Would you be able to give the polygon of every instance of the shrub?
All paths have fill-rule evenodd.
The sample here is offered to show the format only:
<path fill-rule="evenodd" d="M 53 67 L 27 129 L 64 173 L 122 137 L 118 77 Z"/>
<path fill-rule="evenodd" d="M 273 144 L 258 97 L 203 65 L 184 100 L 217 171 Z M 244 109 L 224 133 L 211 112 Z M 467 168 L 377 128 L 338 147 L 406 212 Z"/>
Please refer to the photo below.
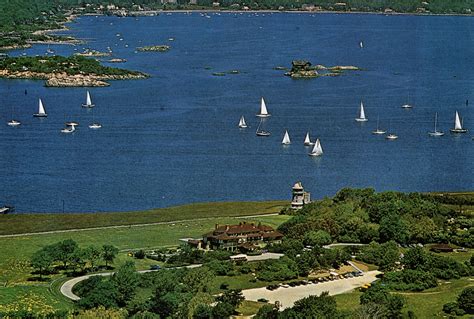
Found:
<path fill-rule="evenodd" d="M 146 254 L 144 250 L 139 250 L 134 253 L 134 257 L 138 259 L 144 259 L 146 255 Z"/>

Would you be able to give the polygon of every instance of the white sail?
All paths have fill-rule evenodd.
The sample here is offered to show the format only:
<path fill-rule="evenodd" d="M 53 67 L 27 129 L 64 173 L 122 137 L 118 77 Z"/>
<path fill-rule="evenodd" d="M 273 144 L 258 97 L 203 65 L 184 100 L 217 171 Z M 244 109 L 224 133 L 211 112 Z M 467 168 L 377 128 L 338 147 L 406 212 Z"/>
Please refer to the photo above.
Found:
<path fill-rule="evenodd" d="M 305 137 L 304 144 L 305 145 L 310 145 L 312 144 L 310 138 L 309 132 L 308 131 Z"/>
<path fill-rule="evenodd" d="M 92 104 L 91 97 L 89 91 L 87 91 L 86 98 L 86 104 L 87 106 L 91 106 Z"/>
<path fill-rule="evenodd" d="M 286 129 L 282 142 L 282 144 L 289 145 L 287 144 L 291 144 L 291 141 L 287 130 Z"/>
<path fill-rule="evenodd" d="M 41 99 L 39 99 L 39 108 L 38 113 L 39 115 L 43 115 L 46 114 L 43 104 Z"/>
<path fill-rule="evenodd" d="M 319 139 L 317 139 L 314 145 L 313 149 L 310 154 L 310 155 L 315 156 L 319 156 L 323 154 L 323 152 L 321 144 Z"/>
<path fill-rule="evenodd" d="M 458 130 L 462 130 L 462 124 L 460 118 L 460 117 L 457 111 L 456 110 L 455 119 L 455 129 Z"/>
<path fill-rule="evenodd" d="M 355 120 L 359 122 L 364 122 L 369 120 L 367 119 L 365 114 L 363 102 L 361 100 L 360 104 L 359 115 L 360 116 L 355 119 Z"/>
<path fill-rule="evenodd" d="M 362 119 L 366 119 L 364 108 L 363 103 L 361 100 L 360 107 L 360 114 L 359 118 Z"/>
<path fill-rule="evenodd" d="M 363 43 L 361 40 L 359 44 L 360 48 L 363 48 Z"/>
<path fill-rule="evenodd" d="M 260 117 L 267 117 L 271 115 L 269 114 L 263 97 L 261 99 L 260 113 L 256 115 Z"/>
<path fill-rule="evenodd" d="M 239 123 L 239 125 L 237 125 L 241 128 L 246 128 L 247 126 L 247 124 L 246 124 L 244 116 L 241 116 Z"/>

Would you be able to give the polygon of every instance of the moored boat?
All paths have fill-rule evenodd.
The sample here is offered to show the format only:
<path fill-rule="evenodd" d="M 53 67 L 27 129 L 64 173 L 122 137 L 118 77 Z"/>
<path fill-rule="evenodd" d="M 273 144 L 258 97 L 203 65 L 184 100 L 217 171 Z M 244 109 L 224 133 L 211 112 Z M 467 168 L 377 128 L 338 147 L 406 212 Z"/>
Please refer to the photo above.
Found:
<path fill-rule="evenodd" d="M 440 131 L 437 130 L 437 124 L 438 118 L 437 120 L 438 114 L 436 111 L 435 115 L 434 126 L 434 130 L 433 132 L 429 132 L 427 133 L 431 136 L 443 136 L 444 134 L 444 132 Z"/>

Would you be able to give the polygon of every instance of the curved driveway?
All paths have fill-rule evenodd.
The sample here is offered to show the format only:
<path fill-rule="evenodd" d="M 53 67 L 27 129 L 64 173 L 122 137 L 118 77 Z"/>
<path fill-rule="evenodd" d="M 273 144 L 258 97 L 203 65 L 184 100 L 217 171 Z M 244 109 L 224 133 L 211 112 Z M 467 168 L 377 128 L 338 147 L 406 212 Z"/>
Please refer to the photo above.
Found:
<path fill-rule="evenodd" d="M 64 296 L 70 299 L 75 301 L 80 300 L 80 297 L 76 295 L 72 292 L 73 287 L 78 283 L 91 277 L 96 276 L 109 276 L 114 274 L 114 272 L 108 272 L 104 273 L 101 273 L 86 275 L 78 277 L 73 278 L 67 281 L 61 286 L 60 291 Z M 158 270 L 143 270 L 137 272 L 139 273 L 145 273 L 157 271 L 160 271 L 160 269 Z M 196 264 L 194 265 L 186 266 L 186 268 L 194 268 L 199 267 L 202 265 L 200 264 Z M 178 268 L 182 268 L 180 267 L 175 267 Z"/>

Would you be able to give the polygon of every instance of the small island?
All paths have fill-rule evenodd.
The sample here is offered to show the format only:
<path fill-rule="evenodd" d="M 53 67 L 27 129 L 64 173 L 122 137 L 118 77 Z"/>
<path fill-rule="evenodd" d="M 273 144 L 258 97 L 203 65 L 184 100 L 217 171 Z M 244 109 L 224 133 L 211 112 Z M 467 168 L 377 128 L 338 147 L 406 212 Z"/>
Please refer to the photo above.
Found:
<path fill-rule="evenodd" d="M 101 52 L 97 50 L 91 49 L 86 49 L 82 52 L 80 53 L 76 53 L 73 55 L 88 57 L 104 57 L 109 56 L 112 54 L 105 52 Z"/>
<path fill-rule="evenodd" d="M 144 52 L 154 52 L 152 51 L 161 52 L 166 52 L 170 50 L 170 46 L 166 45 L 155 45 L 151 46 L 138 47 L 137 50 L 137 51 Z"/>
<path fill-rule="evenodd" d="M 45 80 L 45 86 L 54 87 L 94 87 L 109 86 L 108 81 L 113 80 L 144 79 L 149 75 L 139 72 L 105 66 L 101 65 L 99 61 L 79 56 L 66 57 L 58 56 L 53 56 L 49 57 L 43 56 L 37 57 L 7 57 L 0 60 L 0 78 L 27 79 L 38 79 Z"/>
<path fill-rule="evenodd" d="M 284 74 L 293 78 L 312 78 L 324 76 L 337 76 L 341 75 L 345 71 L 356 71 L 361 69 L 355 66 L 338 66 L 328 67 L 321 65 L 312 66 L 311 62 L 304 60 L 292 60 L 292 69 Z M 282 67 L 276 67 L 275 70 L 282 70 Z"/>

